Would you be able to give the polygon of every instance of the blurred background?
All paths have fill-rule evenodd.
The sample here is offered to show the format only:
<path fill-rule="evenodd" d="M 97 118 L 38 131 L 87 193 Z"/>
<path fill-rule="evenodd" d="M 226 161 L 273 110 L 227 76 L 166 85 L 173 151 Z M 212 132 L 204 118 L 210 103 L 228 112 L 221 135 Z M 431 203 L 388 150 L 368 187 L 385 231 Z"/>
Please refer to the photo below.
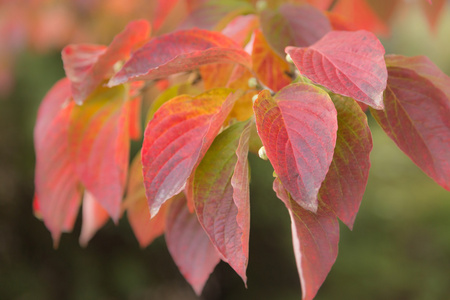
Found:
<path fill-rule="evenodd" d="M 53 249 L 50 235 L 43 223 L 32 215 L 34 169 L 33 128 L 39 103 L 51 86 L 64 75 L 60 54 L 61 48 L 69 42 L 95 42 L 108 44 L 112 36 L 121 30 L 130 19 L 152 16 L 155 5 L 149 1 L 104 1 L 75 0 L 71 1 L 19 1 L 0 1 L 0 278 L 0 299 L 198 299 L 179 273 L 169 254 L 162 236 L 146 249 L 140 248 L 125 217 L 117 227 L 111 221 L 99 231 L 85 249 L 77 244 L 82 220 L 77 221 L 74 232 L 63 235 L 58 250 Z M 371 155 L 372 166 L 366 192 L 352 232 L 342 225 L 338 259 L 315 299 L 450 299 L 450 194 L 425 175 L 402 153 L 369 116 L 375 146 Z M 289 215 L 272 190 L 272 170 L 269 163 L 251 155 L 250 162 L 252 168 L 250 256 L 248 271 L 248 290 L 228 265 L 220 263 L 206 285 L 202 299 L 301 299 L 301 290 L 292 249 Z M 446 5 L 432 27 L 417 0 L 408 2 L 390 18 L 391 34 L 381 39 L 387 52 L 408 55 L 428 55 L 445 73 L 450 74 L 450 4 Z"/>

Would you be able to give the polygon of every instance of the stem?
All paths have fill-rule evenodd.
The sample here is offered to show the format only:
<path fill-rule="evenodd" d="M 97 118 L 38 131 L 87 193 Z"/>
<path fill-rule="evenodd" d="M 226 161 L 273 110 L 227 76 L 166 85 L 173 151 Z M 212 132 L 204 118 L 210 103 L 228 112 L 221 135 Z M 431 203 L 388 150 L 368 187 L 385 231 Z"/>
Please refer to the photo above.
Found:
<path fill-rule="evenodd" d="M 339 1 L 340 0 L 333 0 L 332 2 L 327 9 L 327 11 L 332 11 Z"/>

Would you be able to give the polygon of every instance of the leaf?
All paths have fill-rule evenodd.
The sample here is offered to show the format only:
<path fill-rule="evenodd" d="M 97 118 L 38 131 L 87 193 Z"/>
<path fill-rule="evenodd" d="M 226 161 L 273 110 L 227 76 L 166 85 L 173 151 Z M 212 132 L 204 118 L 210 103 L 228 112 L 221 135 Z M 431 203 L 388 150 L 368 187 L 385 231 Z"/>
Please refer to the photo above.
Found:
<path fill-rule="evenodd" d="M 117 222 L 121 213 L 120 207 L 128 170 L 129 142 L 128 113 L 125 107 L 126 91 L 123 86 L 110 88 L 99 87 L 81 106 L 75 106 L 70 117 L 69 138 L 70 151 L 76 165 L 76 172 L 84 186 L 101 205 L 106 209 L 113 220 Z"/>
<path fill-rule="evenodd" d="M 299 83 L 290 85 L 283 89 L 272 98 L 267 90 L 261 92 L 254 104 L 254 108 L 258 133 L 261 139 L 268 157 L 278 177 L 296 202 L 305 209 L 315 212 L 318 206 L 317 195 L 320 187 L 327 173 L 333 157 L 333 152 L 336 142 L 337 121 L 335 108 L 328 94 L 319 88 L 309 84 Z"/>
<path fill-rule="evenodd" d="M 125 29 L 115 37 L 111 44 L 107 47 L 99 45 L 69 45 L 64 48 L 62 52 L 62 57 L 66 74 L 72 84 L 72 92 L 74 99 L 77 104 L 81 104 L 101 83 L 105 79 L 112 75 L 113 69 L 115 63 L 128 57 L 133 50 L 147 40 L 150 33 L 150 26 L 148 22 L 144 20 L 137 20 L 129 23 Z"/>
<path fill-rule="evenodd" d="M 434 33 L 437 33 L 438 25 L 443 12 L 445 11 L 444 8 L 446 4 L 447 1 L 443 0 L 434 0 L 434 2 L 429 1 L 428 0 L 429 4 L 425 3 L 426 2 L 421 3 L 422 9 L 424 12 L 431 29 Z"/>
<path fill-rule="evenodd" d="M 339 224 L 333 211 L 323 203 L 320 203 L 316 214 L 304 209 L 291 199 L 278 178 L 275 178 L 273 187 L 276 192 L 278 197 L 283 201 L 288 209 L 290 215 L 292 226 L 292 236 L 295 258 L 302 288 L 302 300 L 309 300 L 313 299 L 329 273 L 337 257 L 338 252 L 339 232 Z"/>
<path fill-rule="evenodd" d="M 47 94 L 40 105 L 34 130 L 34 143 L 36 154 L 35 185 L 35 191 L 36 207 L 39 207 L 40 214 L 47 228 L 51 232 L 55 247 L 57 246 L 62 232 L 72 231 L 77 214 L 81 197 L 81 191 L 79 179 L 75 173 L 75 166 L 70 154 L 70 148 L 68 140 L 68 135 L 70 116 L 75 103 L 71 101 L 70 81 L 66 78 L 57 82 Z"/>
<path fill-rule="evenodd" d="M 324 86 L 336 93 L 353 98 L 370 106 L 377 109 L 383 109 L 383 103 L 382 99 L 383 93 L 386 87 L 387 73 L 384 58 L 384 48 L 378 39 L 372 33 L 365 31 L 348 32 L 342 31 L 332 31 L 326 35 L 318 42 L 308 48 L 303 48 L 287 47 L 286 51 L 291 57 L 295 64 L 302 74 L 316 83 Z"/>
<path fill-rule="evenodd" d="M 285 56 L 284 48 L 288 46 L 306 47 L 311 45 L 318 41 L 327 33 L 332 29 L 329 21 L 325 15 L 320 11 L 312 6 L 306 4 L 302 5 L 297 5 L 288 3 L 284 3 L 276 11 L 270 10 L 263 11 L 261 15 L 261 25 L 264 35 L 271 46 L 281 57 Z"/>
<path fill-rule="evenodd" d="M 85 192 L 83 199 L 82 210 L 82 226 L 80 235 L 79 242 L 81 246 L 86 247 L 88 243 L 96 233 L 99 229 L 105 225 L 109 218 L 108 212 L 105 210 L 89 192 Z"/>
<path fill-rule="evenodd" d="M 167 102 L 157 111 L 145 130 L 142 152 L 142 159 L 144 179 L 150 212 L 152 217 L 157 213 L 161 205 L 167 200 L 182 191 L 189 176 L 199 163 L 215 137 L 232 108 L 237 96 L 229 93 L 232 91 L 228 89 L 215 89 L 193 97 L 186 95 L 179 96 Z"/>
<path fill-rule="evenodd" d="M 151 40 L 146 44 L 135 52 L 123 67 L 108 83 L 109 86 L 114 86 L 125 82 L 137 80 L 151 80 L 159 78 L 163 78 L 173 74 L 192 70 L 202 65 L 214 63 L 238 63 L 250 68 L 251 64 L 251 58 L 245 51 L 241 50 L 237 44 L 227 37 L 219 33 L 198 29 L 182 30 L 155 38 Z"/>
<path fill-rule="evenodd" d="M 133 231 L 141 247 L 144 248 L 151 244 L 155 238 L 159 236 L 164 232 L 165 226 L 166 211 L 168 206 L 166 204 L 162 206 L 159 212 L 155 217 L 151 219 L 144 186 L 143 179 L 141 159 L 141 155 L 140 153 L 134 158 L 130 168 L 127 194 L 122 207 L 127 210 L 127 216 Z"/>
<path fill-rule="evenodd" d="M 220 260 L 219 255 L 210 241 L 208 237 L 199 223 L 195 214 L 189 213 L 184 197 L 178 196 L 173 199 L 170 205 L 166 221 L 166 234 L 165 232 L 166 243 L 170 253 L 181 273 L 193 288 L 197 295 L 200 295 L 208 278 Z"/>
<path fill-rule="evenodd" d="M 241 122 L 233 125 L 217 136 L 201 162 L 195 172 L 193 183 L 193 199 L 199 221 L 214 245 L 223 258 L 239 275 L 246 284 L 246 271 L 248 260 L 248 251 L 250 218 L 249 203 L 249 184 L 247 154 L 248 154 L 249 122 Z"/>
<path fill-rule="evenodd" d="M 404 63 L 398 58 L 391 59 L 387 57 L 388 64 L 394 63 L 394 66 L 388 66 L 388 85 L 384 97 L 385 111 L 370 111 L 374 117 L 388 135 L 406 155 L 429 176 L 446 189 L 450 191 L 450 132 L 450 95 L 448 89 L 449 77 L 444 75 L 437 67 L 427 60 L 418 58 L 404 59 Z M 416 66 L 419 60 L 422 65 L 416 70 L 411 66 Z"/>
<path fill-rule="evenodd" d="M 335 212 L 338 217 L 352 230 L 353 224 L 361 203 L 367 182 L 370 166 L 370 159 L 369 155 L 372 149 L 372 142 L 371 133 L 367 123 L 367 118 L 365 114 L 353 99 L 343 97 L 339 95 L 331 95 L 337 111 L 338 128 L 337 135 L 336 146 L 334 150 L 333 160 L 323 183 L 319 191 L 319 196 L 326 205 Z"/>
<path fill-rule="evenodd" d="M 289 84 L 292 80 L 288 75 L 290 71 L 290 67 L 288 63 L 271 49 L 264 37 L 261 31 L 257 30 L 255 34 L 252 53 L 252 60 L 253 68 L 259 80 L 273 91 L 278 91 Z"/>
<path fill-rule="evenodd" d="M 153 27 L 156 32 L 163 24 L 172 10 L 176 5 L 178 2 L 178 0 L 157 0 L 157 5 L 155 11 L 154 9 L 153 23 Z"/>
<path fill-rule="evenodd" d="M 242 1 L 234 0 L 214 0 L 212 1 L 208 1 L 200 5 L 196 10 L 192 11 L 185 21 L 181 25 L 178 29 L 185 29 L 198 28 L 208 30 L 221 30 L 232 19 L 237 16 L 247 14 L 253 12 L 252 6 Z"/>
<path fill-rule="evenodd" d="M 259 18 L 253 14 L 247 15 L 240 15 L 236 17 L 222 30 L 222 34 L 230 38 L 234 41 L 239 45 L 243 47 L 248 43 L 254 30 L 259 27 Z"/>
<path fill-rule="evenodd" d="M 376 14 L 374 10 L 367 2 L 367 0 L 340 0 L 336 5 L 332 11 L 338 14 L 344 16 L 348 20 L 352 22 L 357 29 L 370 31 L 376 34 L 387 35 L 389 34 L 389 28 L 383 20 Z"/>

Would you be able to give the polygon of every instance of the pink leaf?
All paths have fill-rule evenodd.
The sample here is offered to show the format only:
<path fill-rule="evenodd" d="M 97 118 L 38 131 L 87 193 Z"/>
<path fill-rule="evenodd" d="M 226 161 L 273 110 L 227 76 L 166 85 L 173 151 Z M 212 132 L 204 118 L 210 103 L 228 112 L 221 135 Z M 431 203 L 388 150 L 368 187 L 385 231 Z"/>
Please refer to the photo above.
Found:
<path fill-rule="evenodd" d="M 166 234 L 165 234 L 167 246 L 171 255 L 184 278 L 190 283 L 197 295 L 200 295 L 207 280 L 220 260 L 219 256 L 197 219 L 196 215 L 190 213 L 186 205 L 185 199 L 181 196 L 177 196 L 171 203 L 169 209 L 166 221 Z"/>
<path fill-rule="evenodd" d="M 69 79 L 63 79 L 55 84 L 45 97 L 40 106 L 34 131 L 34 142 L 36 155 L 35 187 L 36 205 L 45 224 L 51 233 L 56 247 L 62 232 L 72 230 L 78 211 L 81 195 L 81 189 L 79 179 L 76 175 L 74 162 L 70 155 L 70 148 L 68 140 L 69 123 L 70 117 L 74 104 L 71 100 L 70 83 Z"/>
<path fill-rule="evenodd" d="M 313 6 L 307 4 L 301 5 L 297 5 L 289 3 L 284 3 L 279 7 L 277 11 L 269 10 L 263 11 L 261 15 L 261 27 L 265 37 L 271 46 L 283 59 L 285 55 L 284 49 L 288 46 L 307 47 L 313 44 L 322 38 L 327 33 L 331 30 L 330 22 L 324 14 Z"/>
<path fill-rule="evenodd" d="M 388 56 L 387 65 L 394 64 L 388 67 L 389 76 L 388 81 L 388 87 L 385 93 L 385 111 L 379 111 L 371 110 L 372 114 L 383 129 L 402 151 L 429 176 L 446 189 L 450 191 L 450 96 L 448 89 L 450 78 L 439 71 L 437 67 L 428 60 L 415 58 L 403 58 L 396 57 L 392 59 Z M 414 66 L 418 66 L 417 72 Z"/>
<path fill-rule="evenodd" d="M 137 80 L 149 80 L 166 77 L 173 74 L 192 70 L 202 65 L 217 63 L 238 63 L 250 68 L 251 64 L 251 57 L 244 51 L 233 41 L 220 33 L 197 29 L 179 31 L 155 38 L 150 41 L 134 53 L 130 59 L 116 75 L 112 78 L 108 84 L 110 86 L 114 86 L 125 82 Z"/>
<path fill-rule="evenodd" d="M 141 159 L 141 154 L 139 153 L 134 159 L 130 168 L 126 200 L 124 200 L 123 208 L 127 210 L 127 216 L 133 231 L 141 247 L 144 248 L 151 244 L 153 240 L 159 236 L 164 232 L 165 226 L 166 211 L 167 205 L 163 205 L 158 213 L 154 218 L 150 219 L 150 213 L 145 194 L 145 188 L 143 183 L 143 179 Z"/>
<path fill-rule="evenodd" d="M 342 221 L 351 229 L 360 205 L 365 189 L 367 183 L 370 165 L 370 160 L 369 155 L 372 148 L 372 142 L 371 133 L 367 123 L 367 118 L 365 114 L 354 100 L 337 95 L 332 95 L 331 97 L 335 105 L 337 112 L 338 127 L 336 145 L 334 152 L 332 163 L 324 181 L 319 191 L 319 196 L 324 203 L 333 210 Z"/>
<path fill-rule="evenodd" d="M 82 227 L 79 242 L 81 246 L 86 247 L 88 243 L 100 228 L 104 226 L 108 220 L 109 216 L 107 212 L 96 200 L 89 192 L 85 192 L 83 199 L 82 210 Z"/>
<path fill-rule="evenodd" d="M 246 271 L 248 260 L 249 226 L 249 185 L 247 155 L 248 153 L 249 123 L 241 122 L 231 126 L 220 134 L 216 138 L 203 159 L 195 171 L 192 195 L 198 218 L 209 237 L 223 258 L 241 277 L 246 284 Z"/>
<path fill-rule="evenodd" d="M 229 93 L 232 91 L 228 89 L 215 89 L 194 97 L 186 95 L 179 96 L 163 104 L 148 124 L 145 132 L 142 153 L 142 160 L 145 186 L 151 215 L 154 216 L 165 201 L 182 191 L 188 178 L 200 161 L 211 144 L 232 108 L 237 96 Z"/>
<path fill-rule="evenodd" d="M 342 31 L 332 31 L 326 35 L 319 41 L 310 47 L 304 48 L 287 47 L 286 51 L 291 57 L 295 64 L 302 74 L 318 84 L 322 85 L 336 93 L 353 98 L 377 109 L 383 109 L 383 92 L 386 88 L 387 72 L 384 60 L 384 48 L 377 38 L 372 33 L 365 31 L 348 32 Z"/>
<path fill-rule="evenodd" d="M 302 300 L 312 300 L 329 273 L 337 257 L 338 252 L 339 232 L 339 224 L 333 211 L 321 202 L 316 213 L 313 213 L 301 207 L 289 197 L 289 193 L 284 188 L 277 177 L 272 185 L 278 196 L 283 201 L 288 209 L 291 218 L 292 226 L 292 235 L 294 251 L 302 288 Z"/>
<path fill-rule="evenodd" d="M 69 134 L 70 151 L 76 165 L 76 172 L 84 186 L 92 195 L 108 212 L 114 221 L 117 222 L 121 213 L 120 207 L 128 170 L 129 140 L 128 116 L 125 104 L 127 96 L 124 86 L 111 88 L 99 88 L 80 106 L 75 106 L 71 115 Z"/>
<path fill-rule="evenodd" d="M 117 35 L 108 47 L 97 45 L 70 45 L 65 47 L 62 52 L 62 57 L 64 64 L 64 68 L 68 77 L 72 83 L 72 93 L 75 101 L 80 104 L 100 85 L 102 81 L 112 75 L 114 64 L 119 61 L 127 58 L 136 47 L 140 46 L 148 37 L 150 33 L 150 26 L 148 22 L 144 20 L 139 20 L 129 23 L 125 30 Z"/>
<path fill-rule="evenodd" d="M 257 128 L 268 157 L 274 168 L 277 175 L 294 200 L 305 209 L 315 212 L 318 206 L 317 194 L 332 161 L 336 138 L 337 125 L 335 108 L 330 98 L 326 92 L 312 85 L 299 83 L 289 85 L 283 89 L 272 98 L 268 91 L 262 91 L 254 104 Z"/>

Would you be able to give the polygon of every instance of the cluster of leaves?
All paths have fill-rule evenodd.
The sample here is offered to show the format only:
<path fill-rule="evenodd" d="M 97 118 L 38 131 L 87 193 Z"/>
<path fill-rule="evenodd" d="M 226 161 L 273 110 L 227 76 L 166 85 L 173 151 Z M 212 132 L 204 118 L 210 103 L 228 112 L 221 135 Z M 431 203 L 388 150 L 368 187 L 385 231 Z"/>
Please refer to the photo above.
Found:
<path fill-rule="evenodd" d="M 210 274 L 220 260 L 227 262 L 246 283 L 250 217 L 248 152 L 252 151 L 269 160 L 274 169 L 273 189 L 289 211 L 292 223 L 292 238 L 304 299 L 313 299 L 337 258 L 339 235 L 338 218 L 352 228 L 367 182 L 372 141 L 365 112 L 368 108 L 382 128 L 421 169 L 443 187 L 450 191 L 450 79 L 425 57 L 385 56 L 384 48 L 374 34 L 364 30 L 352 30 L 355 25 L 306 3 L 279 3 L 275 1 L 269 5 L 234 2 L 219 6 L 214 3 L 203 4 L 178 30 L 161 36 L 151 36 L 151 25 L 145 20 L 132 21 L 108 46 L 88 44 L 69 45 L 62 50 L 62 57 L 67 78 L 61 80 L 48 92 L 39 109 L 35 130 L 36 166 L 36 196 L 34 202 L 35 213 L 42 218 L 57 246 L 61 233 L 72 230 L 82 200 L 83 221 L 80 242 L 84 245 L 110 217 L 117 223 L 125 211 L 140 244 L 143 248 L 164 232 L 169 250 L 180 271 L 199 295 Z M 151 86 L 159 91 L 145 115 L 146 127 L 141 150 L 129 166 L 130 139 L 141 140 L 142 91 Z M 213 26 L 216 31 L 196 28 L 191 26 L 206 28 Z M 329 1 L 310 1 L 320 5 Z"/>

